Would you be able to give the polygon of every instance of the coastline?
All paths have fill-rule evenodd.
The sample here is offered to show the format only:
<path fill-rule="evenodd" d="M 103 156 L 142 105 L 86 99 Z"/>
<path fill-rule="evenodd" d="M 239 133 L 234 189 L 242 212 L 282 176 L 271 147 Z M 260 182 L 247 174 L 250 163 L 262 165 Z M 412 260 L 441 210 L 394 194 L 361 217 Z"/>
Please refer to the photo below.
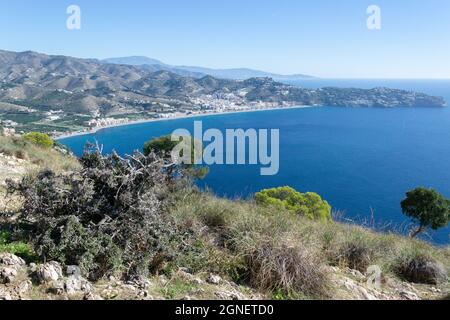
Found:
<path fill-rule="evenodd" d="M 282 110 L 295 109 L 299 109 L 314 108 L 319 106 L 292 106 L 290 107 L 279 107 L 260 109 L 255 109 L 234 111 L 210 112 L 195 114 L 179 116 L 168 118 L 146 119 L 131 121 L 124 123 L 113 124 L 105 126 L 94 128 L 88 131 L 67 133 L 54 138 L 55 142 L 56 141 L 67 139 L 74 137 L 94 134 L 100 131 L 111 128 L 127 126 L 136 125 L 146 123 L 158 122 L 165 121 L 173 121 L 183 119 L 196 118 L 200 118 L 212 116 L 218 116 L 230 114 L 248 113 L 270 111 Z"/>

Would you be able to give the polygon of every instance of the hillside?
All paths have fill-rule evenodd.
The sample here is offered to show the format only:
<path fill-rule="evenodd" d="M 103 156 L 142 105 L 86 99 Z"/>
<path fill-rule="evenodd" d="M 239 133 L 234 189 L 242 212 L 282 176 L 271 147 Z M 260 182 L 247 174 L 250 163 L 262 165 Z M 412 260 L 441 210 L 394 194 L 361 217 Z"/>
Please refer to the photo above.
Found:
<path fill-rule="evenodd" d="M 130 163 L 115 162 L 113 171 L 109 164 L 110 159 L 93 154 L 83 160 L 84 167 L 59 148 L 43 149 L 17 137 L 0 136 L 3 147 L 0 151 L 0 169 L 2 184 L 8 177 L 18 181 L 28 173 L 33 177 L 22 182 L 22 196 L 14 198 L 14 206 L 8 201 L 0 206 L 0 299 L 46 299 L 129 300 L 177 299 L 192 300 L 306 299 L 395 300 L 443 299 L 450 295 L 448 276 L 450 265 L 450 249 L 392 234 L 377 233 L 361 227 L 314 220 L 279 208 L 262 206 L 254 201 L 220 199 L 183 183 L 172 184 L 159 180 L 158 165 L 149 154 L 147 159 L 135 154 L 134 160 L 140 174 L 136 175 Z M 122 233 L 131 231 L 125 250 L 119 249 Z M 110 231 L 115 235 L 115 246 L 105 241 Z M 379 287 L 370 281 L 379 268 Z M 38 171 L 47 168 L 55 172 L 38 175 Z M 91 189 L 91 178 L 98 184 L 99 189 Z M 147 236 L 152 237 L 148 248 L 145 242 Z M 151 267 L 147 270 L 134 267 L 143 265 Z M 117 190 L 121 190 L 122 196 L 114 198 Z M 138 188 L 142 182 L 146 185 L 145 191 Z M 140 198 L 133 197 L 134 192 L 139 192 Z M 141 200 L 146 204 L 140 212 Z M 109 191 L 101 195 L 106 185 Z M 137 238 L 139 246 L 132 246 Z M 67 225 L 65 214 L 70 214 Z M 126 205 L 131 199 L 133 207 Z"/>
<path fill-rule="evenodd" d="M 353 89 L 325 88 L 314 90 L 295 87 L 277 82 L 270 78 L 252 78 L 238 81 L 222 79 L 209 76 L 200 77 L 182 76 L 166 70 L 154 70 L 152 66 L 135 66 L 104 63 L 100 61 L 62 56 L 51 56 L 28 51 L 19 53 L 0 50 L 0 120 L 19 131 L 62 132 L 84 130 L 88 127 L 88 120 L 107 117 L 127 119 L 145 119 L 159 117 L 166 115 L 232 111 L 303 105 L 349 107 L 441 107 L 446 105 L 444 99 L 420 93 L 384 88 L 376 88 L 371 90 Z"/>

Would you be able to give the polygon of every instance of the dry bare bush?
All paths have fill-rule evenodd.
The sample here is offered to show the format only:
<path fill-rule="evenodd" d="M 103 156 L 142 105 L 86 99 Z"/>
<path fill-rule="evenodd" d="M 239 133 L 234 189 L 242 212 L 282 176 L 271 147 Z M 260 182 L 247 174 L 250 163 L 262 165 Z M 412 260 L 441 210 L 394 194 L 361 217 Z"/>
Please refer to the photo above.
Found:
<path fill-rule="evenodd" d="M 447 271 L 443 264 L 439 262 L 430 256 L 424 253 L 414 252 L 403 256 L 397 259 L 394 269 L 398 276 L 410 282 L 434 285 L 438 285 L 447 281 Z"/>
<path fill-rule="evenodd" d="M 305 248 L 298 246 L 276 245 L 269 243 L 262 245 L 251 254 L 247 256 L 247 263 L 250 274 L 250 281 L 253 287 L 274 292 L 282 292 L 287 295 L 294 293 L 302 293 L 308 296 L 317 297 L 322 297 L 327 296 L 328 286 L 328 279 L 325 272 L 322 268 L 322 264 L 317 255 L 313 254 Z"/>
<path fill-rule="evenodd" d="M 359 271 L 365 273 L 372 262 L 372 255 L 373 257 L 372 249 L 363 242 L 347 242 L 342 245 L 335 254 L 334 259 L 335 263 L 346 266 L 351 269 Z"/>
<path fill-rule="evenodd" d="M 9 182 L 9 193 L 18 194 L 24 199 L 22 211 L 18 221 L 32 225 L 35 250 L 43 260 L 57 260 L 66 264 L 77 264 L 92 278 L 97 279 L 114 272 L 119 271 L 128 276 L 141 276 L 157 269 L 179 251 L 178 245 L 183 234 L 179 233 L 172 219 L 164 210 L 167 193 L 170 188 L 164 162 L 161 158 L 152 153 L 147 156 L 137 153 L 124 159 L 114 153 L 109 156 L 103 156 L 98 148 L 92 147 L 87 149 L 81 160 L 83 167 L 79 170 L 71 173 L 59 174 L 46 170 L 35 176 L 27 176 L 19 183 Z"/>

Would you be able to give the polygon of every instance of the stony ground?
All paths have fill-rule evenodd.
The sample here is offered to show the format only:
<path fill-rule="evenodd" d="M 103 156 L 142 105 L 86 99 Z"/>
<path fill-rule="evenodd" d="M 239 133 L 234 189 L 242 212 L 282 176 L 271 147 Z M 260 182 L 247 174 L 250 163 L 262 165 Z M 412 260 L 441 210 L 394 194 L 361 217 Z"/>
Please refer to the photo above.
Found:
<path fill-rule="evenodd" d="M 16 181 L 29 171 L 38 167 L 25 160 L 20 159 L 0 153 L 0 212 L 7 212 L 13 210 L 17 207 L 18 203 L 14 201 L 8 200 L 8 202 L 5 198 L 5 188 L 7 179 L 11 179 Z"/>
<path fill-rule="evenodd" d="M 51 262 L 39 265 L 27 263 L 13 254 L 0 254 L 0 300 L 163 300 L 167 299 L 182 300 L 265 300 L 271 297 L 223 279 L 219 275 L 207 274 L 192 274 L 187 270 L 181 269 L 170 278 L 162 275 L 146 279 L 137 279 L 133 281 L 123 281 L 119 279 L 112 278 L 94 283 L 88 281 L 82 277 L 77 266 L 68 266 L 64 268 L 58 262 Z M 383 277 L 379 288 L 370 284 L 369 278 L 358 271 L 329 267 L 334 287 L 331 291 L 331 299 L 366 300 L 403 300 L 444 299 L 450 292 L 447 288 L 410 284 L 387 277 Z"/>

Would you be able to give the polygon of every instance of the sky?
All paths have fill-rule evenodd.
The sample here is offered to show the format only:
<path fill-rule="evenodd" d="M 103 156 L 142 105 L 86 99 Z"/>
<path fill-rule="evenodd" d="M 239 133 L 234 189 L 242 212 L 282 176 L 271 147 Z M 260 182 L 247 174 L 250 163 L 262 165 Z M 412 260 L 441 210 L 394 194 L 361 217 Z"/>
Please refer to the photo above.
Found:
<path fill-rule="evenodd" d="M 246 67 L 284 74 L 300 73 L 329 78 L 450 78 L 450 0 L 444 0 L 278 0 L 45 0 L 0 0 L 0 49 L 15 51 L 35 51 L 50 54 L 59 54 L 85 58 L 104 58 L 139 55 L 155 58 L 174 65 L 191 65 L 218 68 Z M 81 30 L 70 30 L 66 28 L 67 7 L 73 4 L 81 8 Z M 377 5 L 381 10 L 381 30 L 370 30 L 367 26 L 367 9 L 371 5 Z"/>

